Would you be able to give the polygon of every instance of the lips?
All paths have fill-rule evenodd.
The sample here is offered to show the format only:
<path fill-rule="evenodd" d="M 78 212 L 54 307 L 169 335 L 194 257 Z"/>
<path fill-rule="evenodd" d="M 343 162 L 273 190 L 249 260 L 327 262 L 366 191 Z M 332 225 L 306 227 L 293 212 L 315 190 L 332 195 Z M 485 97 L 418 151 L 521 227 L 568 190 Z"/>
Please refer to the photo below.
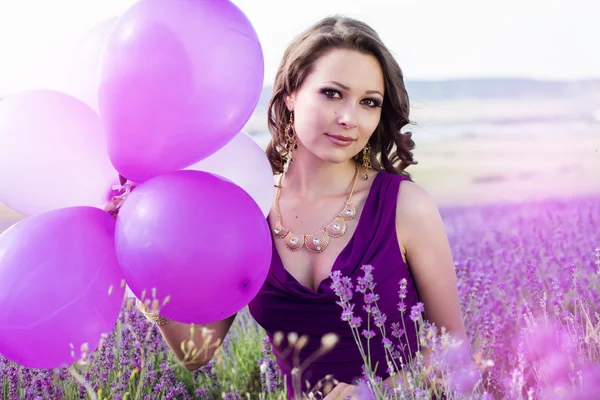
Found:
<path fill-rule="evenodd" d="M 325 134 L 328 136 L 335 139 L 346 142 L 350 142 L 354 141 L 354 139 L 350 137 L 347 137 L 339 135 Z"/>
<path fill-rule="evenodd" d="M 344 147 L 350 146 L 355 140 L 353 138 L 347 137 L 340 135 L 335 135 L 327 134 L 325 135 L 331 143 L 337 146 Z"/>

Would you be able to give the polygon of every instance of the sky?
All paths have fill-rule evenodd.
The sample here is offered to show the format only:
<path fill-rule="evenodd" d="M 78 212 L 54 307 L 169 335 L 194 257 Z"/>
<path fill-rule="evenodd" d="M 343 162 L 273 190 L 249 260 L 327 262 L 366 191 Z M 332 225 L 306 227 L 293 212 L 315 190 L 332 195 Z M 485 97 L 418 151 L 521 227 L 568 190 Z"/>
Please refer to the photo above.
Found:
<path fill-rule="evenodd" d="M 265 0 L 232 0 L 248 17 L 257 31 L 265 55 L 265 85 L 271 84 L 285 48 L 296 35 L 323 17 L 337 13 L 361 19 L 375 28 L 396 57 L 407 79 L 431 80 L 460 78 L 509 77 L 560 80 L 600 78 L 600 54 L 599 49 L 600 33 L 600 2 L 591 0 L 509 0 L 489 2 L 478 0 Z M 95 25 L 124 12 L 136 0 L 1 0 L 0 5 L 0 96 L 31 88 L 50 87 L 64 68 L 78 41 Z"/>

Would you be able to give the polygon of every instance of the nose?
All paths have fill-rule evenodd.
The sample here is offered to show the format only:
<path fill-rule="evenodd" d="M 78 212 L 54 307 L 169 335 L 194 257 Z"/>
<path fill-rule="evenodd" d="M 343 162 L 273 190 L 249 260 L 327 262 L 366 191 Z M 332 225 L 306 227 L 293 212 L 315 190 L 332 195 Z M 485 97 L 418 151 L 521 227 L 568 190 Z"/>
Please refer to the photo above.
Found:
<path fill-rule="evenodd" d="M 351 106 L 347 106 L 338 110 L 337 115 L 337 123 L 345 129 L 350 129 L 355 128 L 358 124 L 358 119 L 356 114 L 356 110 Z"/>

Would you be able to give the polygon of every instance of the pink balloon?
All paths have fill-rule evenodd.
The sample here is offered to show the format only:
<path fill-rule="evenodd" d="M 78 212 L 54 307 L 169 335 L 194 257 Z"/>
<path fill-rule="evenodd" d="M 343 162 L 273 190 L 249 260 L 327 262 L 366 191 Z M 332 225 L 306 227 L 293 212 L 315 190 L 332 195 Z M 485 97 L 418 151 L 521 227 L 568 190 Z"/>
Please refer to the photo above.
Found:
<path fill-rule="evenodd" d="M 245 307 L 258 292 L 266 278 L 271 260 L 272 244 L 268 224 L 259 207 L 246 192 L 233 183 L 212 174 L 198 171 L 184 170 L 156 177 L 142 184 L 131 193 L 119 211 L 115 237 L 117 256 L 125 274 L 127 283 L 135 295 L 141 299 L 145 290 L 146 298 L 150 298 L 152 291 L 156 288 L 156 297 L 161 303 L 168 295 L 169 301 L 159 312 L 168 318 L 185 323 L 209 323 L 229 317 Z"/>
<path fill-rule="evenodd" d="M 11 227 L 0 236 L 0 353 L 23 366 L 38 368 L 55 368 L 73 363 L 80 357 L 82 345 L 87 343 L 90 352 L 96 349 L 103 333 L 109 333 L 117 321 L 124 298 L 123 275 L 117 262 L 114 246 L 114 218 L 100 209 L 89 207 L 76 207 L 56 210 L 24 219 Z M 75 359 L 71 354 L 71 344 L 75 353 Z"/>
<path fill-rule="evenodd" d="M 227 0 L 147 0 L 138 2 L 120 17 L 108 39 L 101 64 L 101 77 L 99 93 L 100 114 L 107 127 L 109 155 L 118 171 L 132 181 L 140 183 L 154 176 L 182 169 L 210 155 L 228 143 L 246 124 L 258 102 L 264 78 L 264 63 L 261 45 L 251 23 L 239 8 Z"/>
<path fill-rule="evenodd" d="M 266 218 L 269 213 L 273 204 L 274 192 L 274 180 L 271 166 L 265 152 L 251 136 L 244 132 L 240 132 L 237 136 L 221 149 L 207 158 L 187 168 L 188 169 L 209 172 L 228 179 L 242 188 L 256 201 Z"/>
<path fill-rule="evenodd" d="M 89 106 L 72 96 L 54 90 L 32 90 L 19 93 L 0 101 L 0 201 L 12 209 L 26 215 L 41 213 L 58 208 L 77 206 L 103 207 L 111 196 L 113 185 L 118 183 L 118 174 L 112 165 L 106 151 L 106 143 L 99 117 Z"/>

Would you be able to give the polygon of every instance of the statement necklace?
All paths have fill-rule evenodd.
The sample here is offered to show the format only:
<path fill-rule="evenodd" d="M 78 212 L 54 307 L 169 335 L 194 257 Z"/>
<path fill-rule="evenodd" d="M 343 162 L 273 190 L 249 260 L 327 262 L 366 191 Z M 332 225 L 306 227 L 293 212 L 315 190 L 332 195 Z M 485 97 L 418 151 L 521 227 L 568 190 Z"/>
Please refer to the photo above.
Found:
<path fill-rule="evenodd" d="M 326 227 L 313 234 L 295 234 L 288 229 L 284 228 L 280 211 L 279 204 L 280 193 L 283 174 L 281 175 L 276 192 L 276 209 L 278 221 L 273 229 L 274 236 L 279 239 L 285 239 L 286 247 L 291 251 L 298 251 L 305 246 L 310 252 L 321 253 L 326 249 L 330 241 L 330 238 L 339 238 L 345 234 L 347 227 L 346 222 L 352 219 L 356 216 L 356 209 L 351 201 L 359 173 L 358 165 L 356 165 L 356 169 L 348 196 L 347 196 L 344 207 Z"/>

